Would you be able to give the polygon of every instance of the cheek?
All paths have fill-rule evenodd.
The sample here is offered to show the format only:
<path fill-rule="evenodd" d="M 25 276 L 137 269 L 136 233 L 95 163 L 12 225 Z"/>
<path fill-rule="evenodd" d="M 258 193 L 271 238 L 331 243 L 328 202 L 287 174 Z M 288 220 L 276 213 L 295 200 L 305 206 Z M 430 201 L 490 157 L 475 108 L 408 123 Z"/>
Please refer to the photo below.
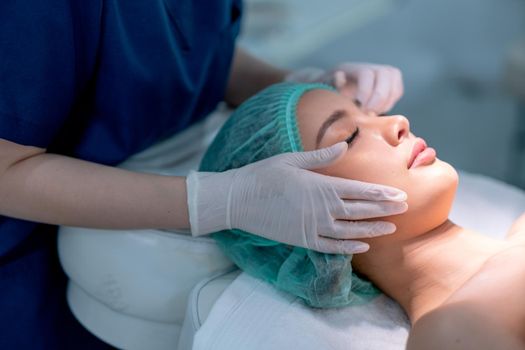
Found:
<path fill-rule="evenodd" d="M 404 167 L 398 156 L 391 154 L 378 156 L 376 152 L 371 151 L 363 152 L 355 152 L 349 151 L 340 162 L 338 162 L 332 166 L 325 168 L 320 171 L 324 174 L 360 181 L 392 186 L 400 188 L 404 190 L 407 185 L 408 181 L 406 165 Z"/>

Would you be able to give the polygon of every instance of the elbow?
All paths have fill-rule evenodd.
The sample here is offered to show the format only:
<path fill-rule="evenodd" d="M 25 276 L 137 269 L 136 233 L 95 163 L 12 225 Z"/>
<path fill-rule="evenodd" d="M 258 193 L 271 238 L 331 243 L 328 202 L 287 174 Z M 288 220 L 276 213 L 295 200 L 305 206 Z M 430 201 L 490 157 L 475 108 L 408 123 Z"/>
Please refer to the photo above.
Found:
<path fill-rule="evenodd" d="M 0 138 L 0 182 L 1 179 L 7 171 L 16 165 L 25 160 L 44 153 L 46 152 L 46 149 L 40 148 L 38 147 L 21 145 L 4 139 Z"/>

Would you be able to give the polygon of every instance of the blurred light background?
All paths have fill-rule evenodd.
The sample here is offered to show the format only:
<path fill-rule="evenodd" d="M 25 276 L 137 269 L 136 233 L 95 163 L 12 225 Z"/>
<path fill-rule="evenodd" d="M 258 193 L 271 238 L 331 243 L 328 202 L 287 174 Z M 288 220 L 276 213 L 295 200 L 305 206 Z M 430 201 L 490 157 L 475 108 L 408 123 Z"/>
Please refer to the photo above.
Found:
<path fill-rule="evenodd" d="M 404 75 L 405 95 L 393 112 L 407 116 L 415 133 L 425 138 L 438 152 L 438 156 L 460 169 L 487 175 L 525 188 L 525 0 L 322 0 L 246 0 L 241 44 L 254 54 L 276 65 L 288 68 L 311 66 L 327 68 L 342 61 L 384 63 L 399 67 Z"/>

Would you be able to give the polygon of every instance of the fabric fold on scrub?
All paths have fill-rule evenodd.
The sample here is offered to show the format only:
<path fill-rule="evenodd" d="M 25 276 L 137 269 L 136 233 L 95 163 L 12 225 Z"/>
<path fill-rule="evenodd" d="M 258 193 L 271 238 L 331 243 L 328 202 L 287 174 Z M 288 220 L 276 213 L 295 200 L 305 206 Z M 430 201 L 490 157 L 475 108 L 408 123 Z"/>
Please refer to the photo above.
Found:
<path fill-rule="evenodd" d="M 353 304 L 361 304 L 380 294 L 379 290 L 370 282 L 362 278 L 352 271 L 352 255 L 327 254 L 266 239 L 241 230 L 232 229 L 217 232 L 212 235 L 226 255 L 245 272 L 269 283 L 280 289 L 304 300 L 307 305 L 320 308 L 342 307 Z M 316 83 L 312 84 L 280 83 L 267 88 L 243 103 L 232 115 L 219 132 L 204 156 L 199 170 L 218 172 L 240 167 L 282 153 L 303 151 L 296 118 L 296 109 L 302 95 L 309 91 L 317 89 L 336 91 L 332 86 Z M 263 207 L 260 214 L 264 215 Z"/>

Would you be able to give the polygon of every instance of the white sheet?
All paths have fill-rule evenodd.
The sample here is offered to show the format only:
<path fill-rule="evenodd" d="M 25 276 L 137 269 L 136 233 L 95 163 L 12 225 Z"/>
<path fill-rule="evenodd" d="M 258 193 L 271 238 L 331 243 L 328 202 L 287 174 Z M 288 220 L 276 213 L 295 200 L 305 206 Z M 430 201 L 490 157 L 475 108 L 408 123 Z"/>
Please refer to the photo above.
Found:
<path fill-rule="evenodd" d="M 409 323 L 407 317 L 397 303 L 383 295 L 366 305 L 336 309 L 320 310 L 307 307 L 298 299 L 280 291 L 263 282 L 242 273 L 225 291 L 215 304 L 204 324 L 196 334 L 193 350 L 225 350 L 248 349 L 252 350 L 283 349 L 317 350 L 322 349 L 343 350 L 363 350 L 368 349 L 397 350 L 404 349 L 409 330 Z M 515 218 L 525 211 L 525 192 L 483 176 L 461 173 L 457 198 L 450 217 L 459 224 L 496 237 L 503 237 Z"/>

